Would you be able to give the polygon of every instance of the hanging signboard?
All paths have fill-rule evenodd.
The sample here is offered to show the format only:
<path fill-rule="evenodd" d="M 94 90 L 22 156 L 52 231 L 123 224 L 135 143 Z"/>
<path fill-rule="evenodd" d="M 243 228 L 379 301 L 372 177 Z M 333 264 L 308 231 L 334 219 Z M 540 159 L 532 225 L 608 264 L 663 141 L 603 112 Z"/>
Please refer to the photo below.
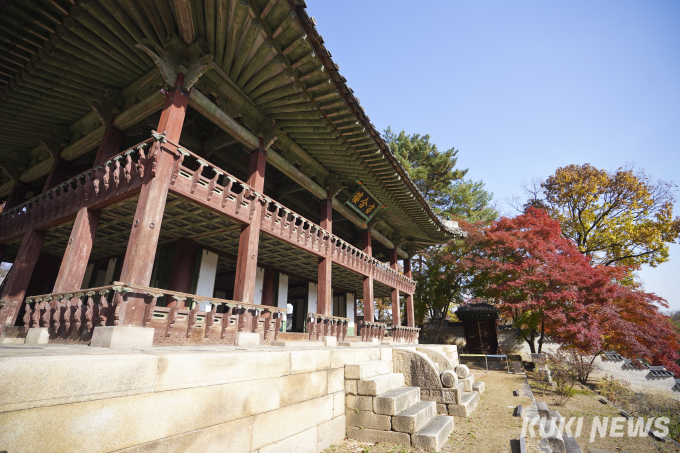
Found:
<path fill-rule="evenodd" d="M 363 218 L 365 219 L 365 223 L 370 221 L 381 208 L 385 207 L 361 182 L 357 180 L 357 182 L 360 186 L 348 200 L 347 204 Z"/>

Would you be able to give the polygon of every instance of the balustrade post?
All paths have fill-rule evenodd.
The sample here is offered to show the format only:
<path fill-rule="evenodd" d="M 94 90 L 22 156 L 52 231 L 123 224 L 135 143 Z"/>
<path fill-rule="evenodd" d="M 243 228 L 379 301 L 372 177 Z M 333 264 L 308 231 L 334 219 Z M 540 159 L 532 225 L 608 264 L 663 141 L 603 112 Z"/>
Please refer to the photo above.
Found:
<path fill-rule="evenodd" d="M 242 226 L 239 241 L 239 247 L 235 279 L 234 300 L 252 304 L 254 300 L 254 296 L 257 266 L 257 261 L 259 245 L 259 239 L 263 210 L 267 206 L 260 206 L 259 194 L 263 194 L 266 163 L 266 152 L 262 147 L 262 142 L 260 139 L 260 147 L 251 152 L 247 184 L 256 191 L 249 203 L 255 203 L 251 208 L 252 215 L 249 224 Z"/>

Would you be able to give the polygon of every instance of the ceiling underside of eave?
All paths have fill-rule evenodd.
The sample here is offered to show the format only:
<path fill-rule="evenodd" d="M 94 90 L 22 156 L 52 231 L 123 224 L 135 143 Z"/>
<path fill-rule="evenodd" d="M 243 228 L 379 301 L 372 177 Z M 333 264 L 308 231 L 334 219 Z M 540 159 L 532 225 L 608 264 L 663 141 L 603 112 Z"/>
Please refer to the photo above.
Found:
<path fill-rule="evenodd" d="M 444 242 L 458 233 L 447 229 L 434 214 L 371 123 L 323 43 L 302 1 L 276 0 L 158 0 L 154 1 L 110 0 L 81 0 L 76 7 L 68 0 L 11 0 L 1 14 L 0 26 L 0 159 L 7 173 L 15 173 L 49 157 L 50 153 L 99 127 L 102 115 L 93 112 L 93 106 L 103 110 L 112 103 L 121 111 L 157 91 L 164 84 L 148 56 L 134 45 L 145 39 L 164 45 L 173 33 L 187 40 L 187 30 L 207 44 L 206 48 L 229 81 L 214 70 L 207 71 L 196 86 L 233 117 L 257 134 L 272 119 L 287 136 L 280 137 L 273 147 L 322 186 L 332 188 L 341 185 L 347 187 L 339 197 L 342 202 L 356 186 L 358 178 L 386 205 L 379 215 L 393 230 L 422 244 Z M 185 4 L 192 15 L 191 27 L 176 20 L 178 8 Z M 117 98 L 109 94 L 111 89 L 121 91 Z M 205 8 L 216 8 L 210 16 Z"/>

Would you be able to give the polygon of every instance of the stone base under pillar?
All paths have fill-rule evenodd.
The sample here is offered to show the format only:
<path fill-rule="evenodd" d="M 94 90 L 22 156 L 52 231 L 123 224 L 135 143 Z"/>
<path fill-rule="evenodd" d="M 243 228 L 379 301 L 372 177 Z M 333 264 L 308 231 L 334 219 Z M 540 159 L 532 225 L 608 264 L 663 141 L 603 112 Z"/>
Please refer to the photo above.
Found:
<path fill-rule="evenodd" d="M 25 344 L 47 344 L 49 341 L 49 335 L 48 328 L 44 327 L 37 327 L 35 328 L 29 328 L 25 340 Z"/>
<path fill-rule="evenodd" d="M 323 336 L 324 346 L 336 346 L 338 345 L 337 338 L 338 337 L 332 336 Z"/>
<path fill-rule="evenodd" d="M 235 346 L 258 346 L 260 343 L 260 337 L 259 333 L 241 332 L 237 332 L 235 335 Z"/>
<path fill-rule="evenodd" d="M 90 345 L 91 347 L 112 348 L 152 348 L 155 329 L 142 327 L 112 326 L 100 326 L 95 327 Z"/>

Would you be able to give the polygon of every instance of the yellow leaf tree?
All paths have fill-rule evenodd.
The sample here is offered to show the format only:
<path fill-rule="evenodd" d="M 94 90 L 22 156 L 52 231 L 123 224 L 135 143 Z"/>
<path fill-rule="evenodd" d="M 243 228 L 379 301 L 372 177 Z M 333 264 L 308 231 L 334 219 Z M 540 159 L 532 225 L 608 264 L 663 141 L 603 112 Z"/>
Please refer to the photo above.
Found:
<path fill-rule="evenodd" d="M 541 185 L 541 189 L 528 204 L 547 209 L 551 216 L 560 222 L 564 236 L 574 241 L 581 252 L 591 257 L 596 264 L 638 267 L 641 263 L 655 266 L 668 260 L 668 244 L 674 242 L 680 236 L 680 217 L 673 217 L 674 192 L 677 186 L 671 183 L 652 179 L 641 170 L 632 167 L 620 168 L 613 173 L 598 169 L 589 164 L 561 167 Z"/>

